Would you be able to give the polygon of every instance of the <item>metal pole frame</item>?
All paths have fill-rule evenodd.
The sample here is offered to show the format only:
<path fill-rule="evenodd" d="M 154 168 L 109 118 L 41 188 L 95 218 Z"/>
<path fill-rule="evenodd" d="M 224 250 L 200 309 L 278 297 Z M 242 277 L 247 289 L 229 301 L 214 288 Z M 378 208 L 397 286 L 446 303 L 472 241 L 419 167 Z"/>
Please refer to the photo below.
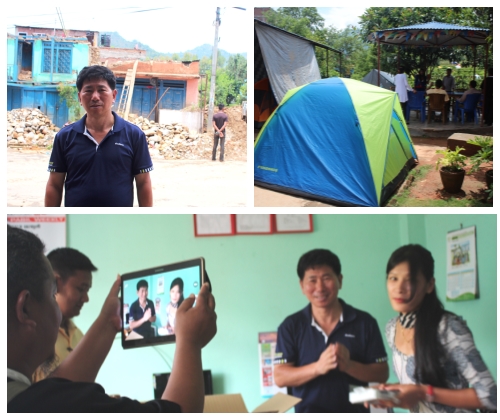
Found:
<path fill-rule="evenodd" d="M 380 37 L 377 37 L 378 43 L 378 76 L 378 87 L 380 87 Z"/>

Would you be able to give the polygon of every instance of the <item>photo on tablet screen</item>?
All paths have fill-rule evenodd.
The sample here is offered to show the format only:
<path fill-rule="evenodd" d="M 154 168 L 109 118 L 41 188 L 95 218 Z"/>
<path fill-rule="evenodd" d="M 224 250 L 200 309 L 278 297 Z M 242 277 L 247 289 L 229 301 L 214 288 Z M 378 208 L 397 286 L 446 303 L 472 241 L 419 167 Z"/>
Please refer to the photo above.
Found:
<path fill-rule="evenodd" d="M 175 322 L 177 309 L 184 299 L 192 293 L 198 295 L 201 285 L 204 280 L 204 261 L 202 257 L 192 260 L 148 269 L 122 275 L 122 344 L 124 348 L 132 348 L 167 343 L 175 341 Z"/>

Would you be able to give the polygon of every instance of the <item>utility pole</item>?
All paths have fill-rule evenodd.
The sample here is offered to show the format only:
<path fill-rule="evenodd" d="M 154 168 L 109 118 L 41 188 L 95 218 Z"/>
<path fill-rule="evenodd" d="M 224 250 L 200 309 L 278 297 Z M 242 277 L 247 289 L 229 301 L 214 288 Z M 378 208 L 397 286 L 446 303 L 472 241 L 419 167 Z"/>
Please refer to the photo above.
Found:
<path fill-rule="evenodd" d="M 211 85 L 210 89 L 209 106 L 207 124 L 207 133 L 211 125 L 210 122 L 212 122 L 214 107 L 215 88 L 216 74 L 217 63 L 218 43 L 218 32 L 220 24 L 220 7 L 217 7 L 216 11 L 215 30 L 215 35 L 213 48 L 212 61 Z"/>

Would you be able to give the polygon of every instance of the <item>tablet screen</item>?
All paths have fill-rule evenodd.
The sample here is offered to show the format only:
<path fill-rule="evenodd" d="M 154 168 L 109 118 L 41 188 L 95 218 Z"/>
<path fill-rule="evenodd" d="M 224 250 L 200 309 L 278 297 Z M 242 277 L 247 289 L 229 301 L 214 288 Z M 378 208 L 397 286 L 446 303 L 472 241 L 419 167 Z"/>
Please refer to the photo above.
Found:
<path fill-rule="evenodd" d="M 126 349 L 175 342 L 175 323 L 177 308 L 182 303 L 183 299 L 191 294 L 198 295 L 205 276 L 204 261 L 203 257 L 190 260 L 143 270 L 122 275 L 121 293 L 122 303 L 122 347 Z"/>

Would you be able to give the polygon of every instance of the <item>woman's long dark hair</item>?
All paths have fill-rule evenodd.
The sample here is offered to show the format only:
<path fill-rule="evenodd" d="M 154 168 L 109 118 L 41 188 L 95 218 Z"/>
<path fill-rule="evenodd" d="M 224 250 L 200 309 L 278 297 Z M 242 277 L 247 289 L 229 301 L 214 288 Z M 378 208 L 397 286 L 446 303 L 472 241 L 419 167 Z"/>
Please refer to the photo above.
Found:
<path fill-rule="evenodd" d="M 184 300 L 183 291 L 184 284 L 182 279 L 178 277 L 179 278 L 175 278 L 171 283 L 170 288 L 171 291 L 173 288 L 173 287 L 178 286 L 180 294 L 180 296 L 179 300 L 177 304 L 180 306 L 180 305 L 183 301 Z"/>
<path fill-rule="evenodd" d="M 445 355 L 443 347 L 439 340 L 438 327 L 443 315 L 448 312 L 444 308 L 436 293 L 436 286 L 431 293 L 426 294 L 421 304 L 416 311 L 416 317 L 414 337 L 415 357 L 415 379 L 417 383 L 426 384 L 447 388 L 443 364 Z M 431 253 L 421 245 L 406 245 L 393 252 L 387 264 L 387 275 L 397 265 L 404 262 L 408 262 L 410 268 L 411 282 L 411 293 L 410 300 L 413 299 L 416 289 L 418 273 L 422 273 L 427 283 L 434 277 L 434 260 Z"/>

